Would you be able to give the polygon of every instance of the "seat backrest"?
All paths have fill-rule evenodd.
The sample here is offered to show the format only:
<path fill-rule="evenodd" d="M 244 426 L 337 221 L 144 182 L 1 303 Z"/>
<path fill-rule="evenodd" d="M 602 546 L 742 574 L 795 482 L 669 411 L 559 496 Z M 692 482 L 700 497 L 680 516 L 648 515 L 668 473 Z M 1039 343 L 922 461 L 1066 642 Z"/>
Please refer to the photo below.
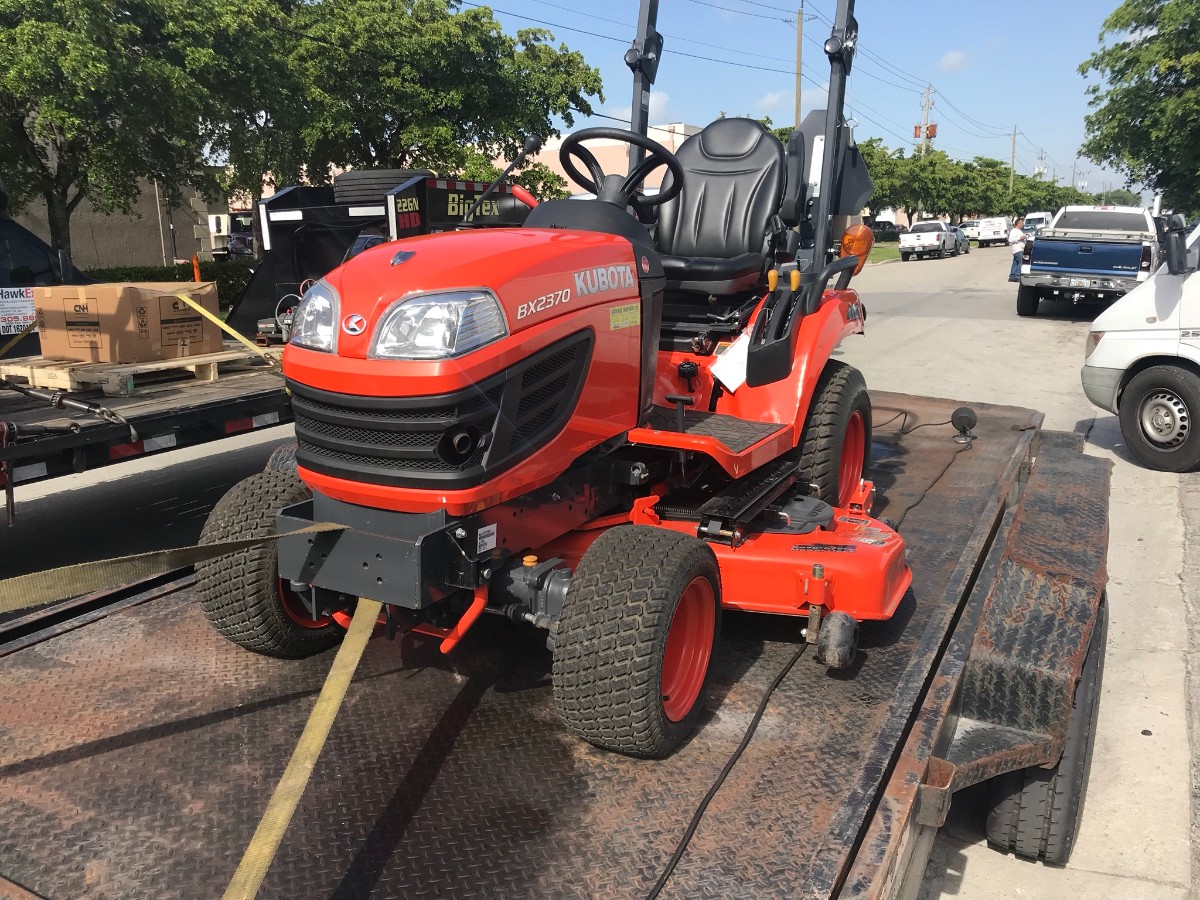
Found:
<path fill-rule="evenodd" d="M 747 252 L 761 252 L 770 221 L 779 209 L 784 183 L 784 147 L 780 141 L 756 120 L 741 118 L 719 119 L 686 140 L 675 154 L 685 172 L 682 193 L 660 207 L 656 242 L 664 253 L 681 256 L 730 258 Z M 669 172 L 664 179 L 664 189 L 672 183 Z"/>

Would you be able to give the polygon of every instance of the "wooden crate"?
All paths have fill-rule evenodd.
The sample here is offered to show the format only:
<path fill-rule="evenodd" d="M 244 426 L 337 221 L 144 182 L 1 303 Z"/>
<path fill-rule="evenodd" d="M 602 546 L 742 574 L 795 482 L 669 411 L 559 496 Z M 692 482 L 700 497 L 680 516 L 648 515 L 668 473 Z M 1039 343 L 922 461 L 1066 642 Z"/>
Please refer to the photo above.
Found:
<path fill-rule="evenodd" d="M 220 352 L 189 357 L 130 364 L 92 363 L 58 358 L 30 357 L 0 362 L 0 377 L 21 380 L 32 387 L 73 391 L 102 390 L 106 396 L 129 397 L 148 392 L 157 387 L 175 386 L 183 379 L 206 383 L 217 382 L 222 367 L 239 368 L 261 360 L 260 356 L 247 348 L 229 347 Z"/>

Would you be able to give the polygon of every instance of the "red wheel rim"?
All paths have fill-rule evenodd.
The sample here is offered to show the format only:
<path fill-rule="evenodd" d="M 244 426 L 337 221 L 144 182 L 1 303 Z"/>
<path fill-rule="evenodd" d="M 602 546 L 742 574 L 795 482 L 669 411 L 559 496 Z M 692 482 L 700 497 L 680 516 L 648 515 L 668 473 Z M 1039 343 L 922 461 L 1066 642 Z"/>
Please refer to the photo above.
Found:
<path fill-rule="evenodd" d="M 858 489 L 862 477 L 865 452 L 865 423 L 861 411 L 855 410 L 849 419 L 843 441 L 839 470 L 839 488 L 838 507 L 846 508 Z"/>
<path fill-rule="evenodd" d="M 286 587 L 282 579 L 277 579 L 277 584 L 281 607 L 289 619 L 297 625 L 303 628 L 316 630 L 327 627 L 334 620 L 329 616 L 324 616 L 317 619 L 311 618 L 307 608 L 300 596 Z"/>
<path fill-rule="evenodd" d="M 714 589 L 707 578 L 698 575 L 686 588 L 675 610 L 667 637 L 662 670 L 662 701 L 664 713 L 669 720 L 677 722 L 685 718 L 695 704 L 703 686 L 711 655 L 714 640 L 716 616 Z"/>

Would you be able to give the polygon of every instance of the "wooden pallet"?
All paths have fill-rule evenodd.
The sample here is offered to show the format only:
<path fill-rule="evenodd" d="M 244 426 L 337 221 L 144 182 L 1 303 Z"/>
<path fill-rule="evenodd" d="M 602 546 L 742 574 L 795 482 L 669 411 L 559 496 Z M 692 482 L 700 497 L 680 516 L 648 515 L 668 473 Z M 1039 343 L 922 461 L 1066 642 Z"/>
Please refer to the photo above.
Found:
<path fill-rule="evenodd" d="M 261 357 L 247 348 L 230 347 L 220 352 L 189 357 L 132 364 L 92 363 L 52 357 L 30 357 L 0 362 L 0 377 L 21 381 L 32 387 L 75 391 L 102 390 L 106 396 L 129 397 L 172 386 L 183 380 L 206 383 L 217 382 L 222 367 L 245 369 L 247 364 L 261 361 Z"/>

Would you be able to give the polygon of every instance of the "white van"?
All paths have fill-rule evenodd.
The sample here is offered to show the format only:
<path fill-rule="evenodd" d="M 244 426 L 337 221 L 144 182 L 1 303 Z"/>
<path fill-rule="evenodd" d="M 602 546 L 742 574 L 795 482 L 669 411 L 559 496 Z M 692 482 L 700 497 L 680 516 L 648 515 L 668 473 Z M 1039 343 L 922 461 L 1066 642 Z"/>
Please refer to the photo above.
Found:
<path fill-rule="evenodd" d="M 1043 211 L 1027 213 L 1023 220 L 1021 228 L 1026 231 L 1031 228 L 1035 228 L 1039 229 L 1048 227 L 1051 221 L 1054 217 L 1054 213 Z"/>
<path fill-rule="evenodd" d="M 1012 223 L 1006 216 L 1002 218 L 987 218 L 980 220 L 978 230 L 977 239 L 981 248 L 994 244 L 1006 244 Z"/>
<path fill-rule="evenodd" d="M 1088 335 L 1081 377 L 1086 396 L 1095 405 L 1118 415 L 1123 438 L 1131 453 L 1146 466 L 1163 471 L 1182 472 L 1200 470 L 1200 346 L 1200 227 L 1186 237 L 1183 216 L 1174 216 L 1166 240 L 1166 261 L 1151 277 L 1125 295 L 1096 318 Z"/>

